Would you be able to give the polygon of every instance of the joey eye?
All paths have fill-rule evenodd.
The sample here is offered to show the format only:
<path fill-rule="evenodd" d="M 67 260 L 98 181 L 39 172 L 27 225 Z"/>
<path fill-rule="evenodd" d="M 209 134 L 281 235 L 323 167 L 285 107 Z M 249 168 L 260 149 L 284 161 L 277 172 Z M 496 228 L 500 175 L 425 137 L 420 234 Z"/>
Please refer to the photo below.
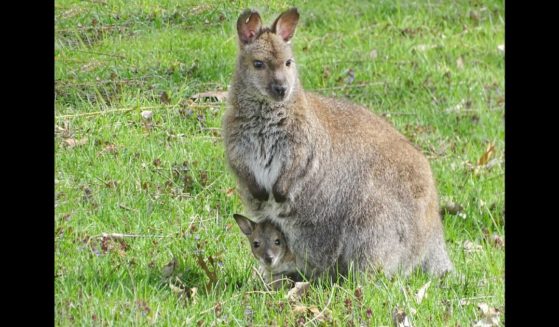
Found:
<path fill-rule="evenodd" d="M 257 248 L 260 246 L 260 242 L 256 241 L 254 241 L 253 244 L 254 247 Z"/>
<path fill-rule="evenodd" d="M 264 63 L 262 61 L 258 60 L 254 60 L 253 64 L 256 69 L 260 69 L 264 68 Z"/>
<path fill-rule="evenodd" d="M 279 246 L 281 242 L 280 241 L 279 239 L 276 239 L 274 243 L 274 244 Z"/>
<path fill-rule="evenodd" d="M 294 60 L 291 59 L 287 60 L 285 64 L 287 67 L 291 66 L 291 65 L 293 61 Z"/>

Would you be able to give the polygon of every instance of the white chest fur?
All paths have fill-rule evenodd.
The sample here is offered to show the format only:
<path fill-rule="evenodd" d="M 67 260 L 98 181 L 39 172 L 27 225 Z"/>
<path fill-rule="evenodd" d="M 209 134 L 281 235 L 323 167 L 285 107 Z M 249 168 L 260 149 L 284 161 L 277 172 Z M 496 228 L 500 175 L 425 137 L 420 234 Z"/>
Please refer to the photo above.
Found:
<path fill-rule="evenodd" d="M 279 176 L 281 164 L 277 158 L 270 159 L 267 155 L 259 152 L 254 152 L 252 160 L 250 160 L 249 166 L 258 184 L 267 190 L 268 193 L 272 193 L 272 188 Z"/>

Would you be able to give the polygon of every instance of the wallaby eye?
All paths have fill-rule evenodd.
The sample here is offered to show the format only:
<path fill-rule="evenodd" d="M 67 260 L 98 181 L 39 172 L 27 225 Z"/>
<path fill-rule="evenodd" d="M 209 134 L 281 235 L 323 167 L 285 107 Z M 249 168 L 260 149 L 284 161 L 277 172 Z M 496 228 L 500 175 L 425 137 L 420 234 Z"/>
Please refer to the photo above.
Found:
<path fill-rule="evenodd" d="M 292 59 L 288 59 L 285 64 L 288 68 L 292 63 L 294 61 Z"/>
<path fill-rule="evenodd" d="M 260 69 L 264 68 L 264 63 L 262 61 L 258 60 L 254 60 L 253 64 L 256 69 Z"/>
<path fill-rule="evenodd" d="M 258 248 L 260 246 L 260 242 L 256 241 L 254 241 L 253 244 L 254 248 Z"/>
<path fill-rule="evenodd" d="M 275 241 L 275 245 L 278 245 L 279 246 L 281 242 L 279 241 L 281 240 L 277 239 Z"/>

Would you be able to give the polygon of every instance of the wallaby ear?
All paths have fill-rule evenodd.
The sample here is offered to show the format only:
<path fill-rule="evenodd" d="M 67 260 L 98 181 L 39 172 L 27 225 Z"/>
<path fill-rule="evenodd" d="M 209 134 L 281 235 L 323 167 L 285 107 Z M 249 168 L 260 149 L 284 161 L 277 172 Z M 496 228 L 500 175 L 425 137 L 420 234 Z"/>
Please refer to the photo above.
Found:
<path fill-rule="evenodd" d="M 244 234 L 248 236 L 251 235 L 254 229 L 255 223 L 250 220 L 246 217 L 238 214 L 234 214 L 234 218 L 239 226 L 241 230 Z"/>
<path fill-rule="evenodd" d="M 299 19 L 299 14 L 297 8 L 294 7 L 282 13 L 274 22 L 271 28 L 272 32 L 280 36 L 285 42 L 289 42 L 293 36 Z"/>
<path fill-rule="evenodd" d="M 259 14 L 257 11 L 250 9 L 246 9 L 239 17 L 237 23 L 237 28 L 239 39 L 242 44 L 247 44 L 253 41 L 256 34 L 260 29 L 262 25 L 261 19 Z"/>

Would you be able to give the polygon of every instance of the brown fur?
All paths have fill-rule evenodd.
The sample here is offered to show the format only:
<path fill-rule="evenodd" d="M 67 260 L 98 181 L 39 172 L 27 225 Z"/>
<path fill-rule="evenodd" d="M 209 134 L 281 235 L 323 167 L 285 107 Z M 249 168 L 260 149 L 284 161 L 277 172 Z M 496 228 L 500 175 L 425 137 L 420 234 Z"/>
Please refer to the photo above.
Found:
<path fill-rule="evenodd" d="M 239 51 L 236 70 L 229 93 L 230 105 L 223 118 L 223 133 L 229 166 L 237 178 L 241 196 L 248 210 L 257 221 L 269 219 L 278 225 L 287 237 L 289 246 L 296 258 L 298 268 L 309 277 L 335 271 L 345 273 L 351 264 L 360 270 L 381 269 L 390 274 L 400 269 L 406 274 L 419 264 L 430 273 L 439 274 L 452 270 L 452 264 L 447 256 L 439 213 L 436 188 L 428 161 L 416 148 L 388 123 L 365 108 L 349 102 L 324 97 L 303 90 L 299 81 L 290 43 L 299 17 L 297 10 L 293 8 L 280 15 L 271 28 L 262 28 L 259 13 L 246 10 L 238 19 Z M 263 62 L 263 67 L 257 68 L 257 61 Z"/>
<path fill-rule="evenodd" d="M 275 224 L 269 220 L 256 223 L 245 217 L 238 214 L 234 214 L 235 219 L 242 232 L 246 235 L 251 245 L 251 250 L 255 258 L 259 261 L 260 265 L 258 270 L 265 282 L 275 289 L 280 288 L 283 277 L 285 276 L 293 281 L 300 280 L 296 268 L 296 261 L 295 257 L 288 247 L 285 236 Z"/>

